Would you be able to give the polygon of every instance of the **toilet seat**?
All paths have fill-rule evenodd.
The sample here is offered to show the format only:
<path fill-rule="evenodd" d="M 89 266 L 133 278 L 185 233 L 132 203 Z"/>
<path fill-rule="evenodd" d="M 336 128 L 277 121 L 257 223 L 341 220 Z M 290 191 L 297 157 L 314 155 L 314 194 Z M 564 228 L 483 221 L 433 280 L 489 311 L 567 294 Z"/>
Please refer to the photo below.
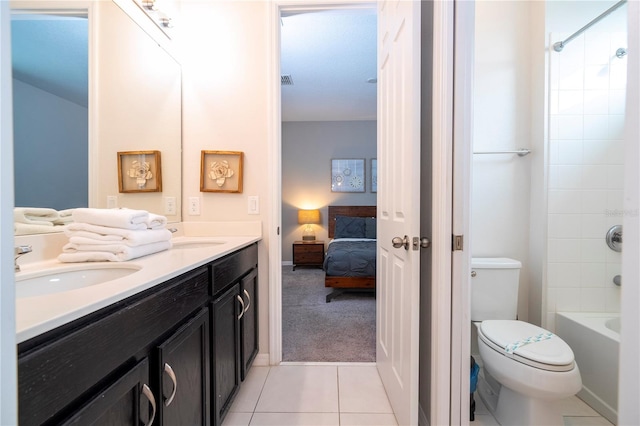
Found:
<path fill-rule="evenodd" d="M 572 370 L 575 366 L 573 350 L 561 339 L 554 334 L 548 339 L 520 346 L 512 353 L 507 353 L 505 348 L 511 344 L 533 336 L 549 333 L 547 330 L 522 321 L 512 320 L 487 320 L 482 322 L 478 328 L 478 336 L 488 347 L 504 356 L 532 367 L 544 370 L 561 372 Z"/>

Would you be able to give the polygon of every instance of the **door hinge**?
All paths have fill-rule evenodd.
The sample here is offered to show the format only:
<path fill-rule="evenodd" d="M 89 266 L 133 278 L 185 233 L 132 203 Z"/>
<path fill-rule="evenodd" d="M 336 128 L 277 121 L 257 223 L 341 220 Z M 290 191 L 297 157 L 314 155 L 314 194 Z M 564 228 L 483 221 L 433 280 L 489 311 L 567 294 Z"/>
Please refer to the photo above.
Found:
<path fill-rule="evenodd" d="M 463 249 L 463 235 L 453 235 L 452 238 L 452 251 L 462 251 Z"/>

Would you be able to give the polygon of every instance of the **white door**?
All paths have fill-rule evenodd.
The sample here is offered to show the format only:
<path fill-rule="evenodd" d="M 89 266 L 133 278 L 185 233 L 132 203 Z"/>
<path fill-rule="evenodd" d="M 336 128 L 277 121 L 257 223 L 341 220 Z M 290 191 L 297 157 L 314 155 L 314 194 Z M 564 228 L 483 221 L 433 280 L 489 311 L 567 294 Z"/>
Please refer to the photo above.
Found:
<path fill-rule="evenodd" d="M 420 201 L 420 1 L 381 1 L 379 5 L 378 29 L 378 191 L 377 334 L 377 367 L 399 424 L 404 425 L 416 425 L 418 421 L 419 270 L 420 251 L 413 248 L 412 239 L 419 236 Z M 403 239 L 408 238 L 407 246 L 393 247 L 392 240 L 396 237 Z"/>

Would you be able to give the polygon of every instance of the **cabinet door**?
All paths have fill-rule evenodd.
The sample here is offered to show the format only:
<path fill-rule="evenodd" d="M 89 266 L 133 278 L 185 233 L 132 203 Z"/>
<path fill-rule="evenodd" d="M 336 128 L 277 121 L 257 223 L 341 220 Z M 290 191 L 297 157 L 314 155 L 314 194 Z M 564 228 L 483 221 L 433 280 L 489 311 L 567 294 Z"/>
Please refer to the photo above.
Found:
<path fill-rule="evenodd" d="M 233 400 L 240 386 L 240 365 L 239 352 L 240 348 L 239 341 L 239 317 L 244 313 L 240 302 L 239 287 L 238 282 L 212 303 L 212 326 L 213 364 L 213 386 L 214 392 L 213 403 L 214 409 L 213 422 L 216 426 L 220 425 Z"/>
<path fill-rule="evenodd" d="M 128 426 L 151 425 L 155 418 L 157 410 L 157 399 L 147 385 L 149 376 L 149 361 L 145 358 L 109 386 L 104 389 L 82 407 L 68 420 L 60 423 L 64 425 L 93 425 Z"/>
<path fill-rule="evenodd" d="M 209 324 L 208 311 L 206 307 L 179 329 L 157 349 L 157 366 L 159 397 L 159 423 L 166 426 L 177 425 L 187 425 L 194 426 L 210 424 L 209 402 Z"/>
<path fill-rule="evenodd" d="M 240 328 L 241 326 L 241 378 L 244 382 L 249 369 L 259 350 L 258 335 L 258 269 L 256 268 L 241 280 L 240 288 L 241 296 L 244 300 L 244 313 L 241 319 Z"/>

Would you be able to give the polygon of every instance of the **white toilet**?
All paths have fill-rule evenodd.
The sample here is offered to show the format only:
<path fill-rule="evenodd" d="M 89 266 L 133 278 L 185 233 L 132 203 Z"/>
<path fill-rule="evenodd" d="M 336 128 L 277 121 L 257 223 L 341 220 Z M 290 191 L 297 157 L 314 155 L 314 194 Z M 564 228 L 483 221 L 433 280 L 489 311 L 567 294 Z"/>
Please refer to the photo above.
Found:
<path fill-rule="evenodd" d="M 471 318 L 477 327 L 479 352 L 482 361 L 484 379 L 480 379 L 477 387 L 481 398 L 498 422 L 503 426 L 528 425 L 563 425 L 562 415 L 555 409 L 553 402 L 576 394 L 582 387 L 581 377 L 571 349 L 562 339 L 542 328 L 516 319 L 519 281 L 520 261 L 506 258 L 472 258 L 471 298 Z"/>

